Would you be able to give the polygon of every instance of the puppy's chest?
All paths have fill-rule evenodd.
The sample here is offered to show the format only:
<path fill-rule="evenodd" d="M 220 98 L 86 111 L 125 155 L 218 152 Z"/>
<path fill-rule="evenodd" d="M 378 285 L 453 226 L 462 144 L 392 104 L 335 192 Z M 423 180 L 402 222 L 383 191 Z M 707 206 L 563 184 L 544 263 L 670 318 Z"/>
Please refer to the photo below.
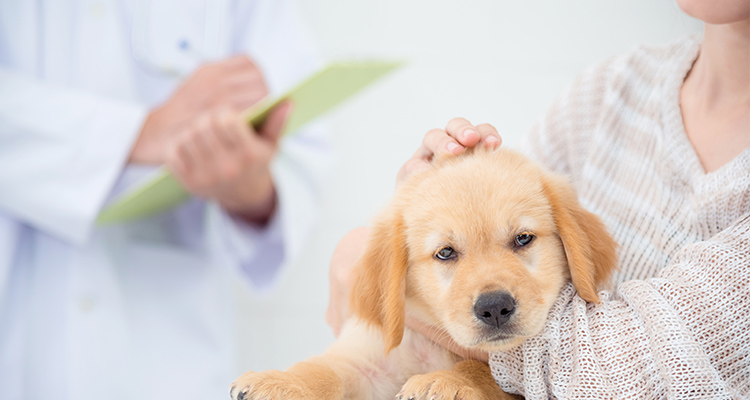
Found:
<path fill-rule="evenodd" d="M 440 370 L 451 369 L 459 360 L 457 356 L 443 348 L 421 334 L 406 328 L 402 343 L 395 349 L 383 361 L 383 370 L 388 371 L 396 375 L 400 375 L 400 379 L 407 379 L 414 375 Z"/>
<path fill-rule="evenodd" d="M 392 398 L 412 376 L 442 370 L 449 370 L 460 360 L 457 356 L 418 333 L 406 328 L 400 345 L 385 355 L 383 342 L 380 331 L 357 321 L 351 321 L 345 327 L 339 340 L 329 351 L 335 354 L 351 359 L 355 379 L 344 398 L 351 399 L 381 399 Z"/>

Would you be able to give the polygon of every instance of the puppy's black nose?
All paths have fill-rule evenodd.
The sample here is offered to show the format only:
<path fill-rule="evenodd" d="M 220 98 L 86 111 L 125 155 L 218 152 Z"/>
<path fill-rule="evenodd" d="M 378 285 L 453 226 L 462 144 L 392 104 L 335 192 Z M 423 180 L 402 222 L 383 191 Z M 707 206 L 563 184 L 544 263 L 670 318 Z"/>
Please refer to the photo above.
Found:
<path fill-rule="evenodd" d="M 488 325 L 498 328 L 507 322 L 515 311 L 516 304 L 514 299 L 508 292 L 502 291 L 494 291 L 490 292 L 482 293 L 477 299 L 474 305 L 474 310 L 475 314 L 479 320 Z"/>

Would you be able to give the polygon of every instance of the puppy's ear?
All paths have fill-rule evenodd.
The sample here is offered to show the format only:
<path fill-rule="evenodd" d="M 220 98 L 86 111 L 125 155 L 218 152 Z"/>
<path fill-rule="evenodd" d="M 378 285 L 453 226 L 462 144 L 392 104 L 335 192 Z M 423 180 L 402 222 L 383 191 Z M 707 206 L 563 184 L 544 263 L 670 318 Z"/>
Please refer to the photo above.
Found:
<path fill-rule="evenodd" d="M 401 343 L 404 331 L 406 276 L 408 260 L 403 220 L 397 212 L 392 212 L 379 220 L 371 230 L 370 237 L 363 256 L 355 267 L 354 282 L 351 293 L 350 302 L 353 313 L 367 322 L 380 328 L 383 335 L 386 354 Z"/>
<path fill-rule="evenodd" d="M 585 300 L 591 302 L 598 302 L 597 286 L 608 281 L 616 266 L 616 243 L 609 234 L 603 222 L 595 215 L 584 209 L 578 201 L 574 188 L 561 176 L 548 176 L 544 181 L 544 188 L 551 205 L 558 231 L 564 247 L 572 281 L 580 296 Z"/>

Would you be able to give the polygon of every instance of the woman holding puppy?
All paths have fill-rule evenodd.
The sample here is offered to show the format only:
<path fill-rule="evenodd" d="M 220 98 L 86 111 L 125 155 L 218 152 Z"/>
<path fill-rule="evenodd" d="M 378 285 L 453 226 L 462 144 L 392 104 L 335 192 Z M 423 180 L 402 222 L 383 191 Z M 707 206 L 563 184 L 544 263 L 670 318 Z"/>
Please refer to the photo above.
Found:
<path fill-rule="evenodd" d="M 599 304 L 586 304 L 570 285 L 557 300 L 543 332 L 514 350 L 488 355 L 495 380 L 506 392 L 523 394 L 526 398 L 730 398 L 750 396 L 750 267 L 750 49 L 750 2 L 743 0 L 702 1 L 677 0 L 684 12 L 705 22 L 703 38 L 687 38 L 664 48 L 643 47 L 585 70 L 526 137 L 525 153 L 552 170 L 569 176 L 583 205 L 602 218 L 619 244 L 619 270 L 614 276 L 616 291 L 603 295 Z M 492 125 L 474 125 L 461 118 L 450 121 L 445 130 L 434 129 L 426 134 L 422 145 L 399 172 L 398 181 L 429 165 L 435 154 L 458 154 L 473 146 L 499 147 L 502 139 Z M 367 229 L 354 230 L 341 241 L 332 259 L 329 322 L 336 332 L 345 318 L 349 272 L 365 245 Z M 440 337 L 414 318 L 407 324 L 433 338 Z M 487 354 L 465 354 L 486 360 Z"/>

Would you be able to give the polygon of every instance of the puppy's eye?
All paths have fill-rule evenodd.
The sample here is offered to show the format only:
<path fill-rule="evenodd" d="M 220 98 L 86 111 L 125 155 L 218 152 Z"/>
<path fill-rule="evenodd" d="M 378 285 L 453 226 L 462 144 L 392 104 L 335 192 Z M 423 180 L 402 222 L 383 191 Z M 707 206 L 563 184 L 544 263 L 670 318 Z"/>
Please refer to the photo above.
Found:
<path fill-rule="evenodd" d="M 520 234 L 515 237 L 514 244 L 518 247 L 523 247 L 531 243 L 534 237 L 532 234 L 527 233 L 524 233 Z"/>
<path fill-rule="evenodd" d="M 453 259 L 457 257 L 457 253 L 456 252 L 452 247 L 447 246 L 442 248 L 435 254 L 435 257 L 441 260 L 448 260 Z"/>

